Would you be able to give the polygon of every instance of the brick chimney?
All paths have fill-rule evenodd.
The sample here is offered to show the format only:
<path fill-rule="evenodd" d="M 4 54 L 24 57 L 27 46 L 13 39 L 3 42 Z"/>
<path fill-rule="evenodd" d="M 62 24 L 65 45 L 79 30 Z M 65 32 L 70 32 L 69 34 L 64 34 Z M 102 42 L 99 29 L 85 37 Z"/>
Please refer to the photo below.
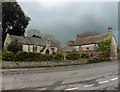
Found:
<path fill-rule="evenodd" d="M 78 34 L 77 33 L 76 41 L 79 41 L 80 39 L 80 35 Z"/>

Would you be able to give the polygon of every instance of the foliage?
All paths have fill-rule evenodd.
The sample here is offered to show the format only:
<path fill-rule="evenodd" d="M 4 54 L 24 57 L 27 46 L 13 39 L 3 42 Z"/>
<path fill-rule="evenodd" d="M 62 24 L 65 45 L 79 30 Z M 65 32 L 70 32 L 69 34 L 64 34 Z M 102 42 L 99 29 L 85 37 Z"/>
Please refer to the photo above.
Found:
<path fill-rule="evenodd" d="M 54 56 L 54 60 L 63 60 L 64 56 L 63 58 L 63 54 L 55 54 Z"/>
<path fill-rule="evenodd" d="M 91 36 L 100 35 L 100 33 L 96 31 L 87 31 L 82 33 L 81 32 L 80 37 L 83 38 Z"/>
<path fill-rule="evenodd" d="M 96 51 L 96 53 L 91 54 L 89 60 L 88 58 L 88 63 L 95 63 L 107 61 L 110 61 L 110 58 L 109 57 L 104 55 L 103 52 L 101 55 L 99 52 L 99 55 Z"/>
<path fill-rule="evenodd" d="M 77 52 L 70 52 L 72 53 L 68 53 L 66 56 L 66 59 L 71 60 L 76 60 L 80 59 L 80 54 Z"/>
<path fill-rule="evenodd" d="M 98 50 L 99 51 L 101 52 L 102 56 L 106 57 L 110 57 L 110 52 L 111 46 L 112 32 L 109 32 L 108 36 L 101 42 L 99 43 L 98 44 L 99 47 Z"/>
<path fill-rule="evenodd" d="M 89 60 L 88 58 L 88 63 L 95 63 L 99 62 L 100 57 L 98 53 L 91 53 Z"/>
<path fill-rule="evenodd" d="M 26 52 L 20 51 L 15 54 L 15 59 L 13 60 L 18 61 L 36 61 L 40 60 L 41 56 L 41 54 L 40 53 L 28 52 L 30 53 Z"/>
<path fill-rule="evenodd" d="M 22 50 L 22 45 L 17 41 L 19 40 L 14 39 L 16 40 L 14 40 L 9 44 L 7 48 L 8 50 L 9 51 L 13 51 L 11 52 L 15 53 Z"/>
<path fill-rule="evenodd" d="M 10 61 L 45 61 L 58 60 L 63 60 L 63 55 L 61 54 L 57 54 L 53 55 L 43 54 L 33 52 L 29 52 L 19 51 L 18 52 L 14 54 L 13 52 L 8 52 L 10 53 L 6 52 L 8 53 L 5 52 L 5 55 L 3 52 L 3 60 Z"/>
<path fill-rule="evenodd" d="M 3 44 L 6 37 L 7 32 L 8 33 L 13 35 L 17 35 L 19 36 L 24 35 L 25 29 L 29 23 L 30 19 L 30 18 L 26 16 L 21 8 L 18 4 L 17 2 L 3 2 L 2 5 L 2 44 Z"/>
<path fill-rule="evenodd" d="M 2 60 L 11 61 L 14 59 L 14 55 L 13 52 L 9 51 L 5 52 L 3 52 L 2 55 Z"/>
<path fill-rule="evenodd" d="M 89 57 L 88 53 L 81 53 L 80 57 L 83 58 L 89 58 Z"/>

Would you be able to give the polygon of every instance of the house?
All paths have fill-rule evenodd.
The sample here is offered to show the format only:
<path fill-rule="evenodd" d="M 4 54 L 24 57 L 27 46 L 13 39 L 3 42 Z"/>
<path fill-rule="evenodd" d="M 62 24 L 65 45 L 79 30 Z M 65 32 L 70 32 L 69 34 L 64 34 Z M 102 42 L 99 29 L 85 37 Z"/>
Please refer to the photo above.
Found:
<path fill-rule="evenodd" d="M 92 36 L 84 38 L 81 38 L 79 34 L 77 35 L 75 40 L 69 40 L 67 44 L 63 49 L 63 52 L 66 53 L 74 51 L 79 52 L 94 51 L 98 49 L 99 48 L 98 43 L 102 41 L 104 40 L 102 39 L 104 39 L 108 36 L 109 32 L 112 32 L 112 27 L 109 27 L 108 29 L 108 33 L 100 35 Z M 117 43 L 115 38 L 113 34 L 112 35 L 111 49 L 111 53 L 110 56 L 111 54 L 110 58 L 113 59 L 117 59 L 118 58 L 117 53 Z"/>
<path fill-rule="evenodd" d="M 51 40 L 47 38 L 48 39 L 41 38 L 43 37 L 36 36 L 34 35 L 29 37 L 27 36 L 18 36 L 7 34 L 4 44 L 4 50 L 9 50 L 7 48 L 10 43 L 16 39 L 18 42 L 19 43 L 22 45 L 22 51 L 31 52 L 36 52 L 44 54 L 52 54 L 57 52 L 57 45 Z"/>

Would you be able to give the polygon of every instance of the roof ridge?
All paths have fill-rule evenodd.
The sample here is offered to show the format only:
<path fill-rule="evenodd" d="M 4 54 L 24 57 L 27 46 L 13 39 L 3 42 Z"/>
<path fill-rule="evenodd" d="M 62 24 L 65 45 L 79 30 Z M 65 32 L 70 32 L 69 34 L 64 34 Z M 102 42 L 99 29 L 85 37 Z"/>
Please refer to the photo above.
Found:
<path fill-rule="evenodd" d="M 109 34 L 107 33 L 99 35 L 98 35 L 86 37 L 85 38 L 81 38 L 81 39 L 85 39 L 94 37 L 101 36 Z"/>

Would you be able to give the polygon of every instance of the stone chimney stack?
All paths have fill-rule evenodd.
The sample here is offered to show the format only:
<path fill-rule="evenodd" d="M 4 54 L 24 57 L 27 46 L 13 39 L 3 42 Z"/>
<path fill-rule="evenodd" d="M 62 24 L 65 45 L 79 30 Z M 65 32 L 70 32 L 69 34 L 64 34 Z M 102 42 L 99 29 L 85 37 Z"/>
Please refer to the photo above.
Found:
<path fill-rule="evenodd" d="M 80 39 L 80 35 L 78 34 L 77 33 L 76 41 L 79 41 Z"/>
<path fill-rule="evenodd" d="M 108 27 L 108 32 L 112 32 L 112 27 Z"/>

